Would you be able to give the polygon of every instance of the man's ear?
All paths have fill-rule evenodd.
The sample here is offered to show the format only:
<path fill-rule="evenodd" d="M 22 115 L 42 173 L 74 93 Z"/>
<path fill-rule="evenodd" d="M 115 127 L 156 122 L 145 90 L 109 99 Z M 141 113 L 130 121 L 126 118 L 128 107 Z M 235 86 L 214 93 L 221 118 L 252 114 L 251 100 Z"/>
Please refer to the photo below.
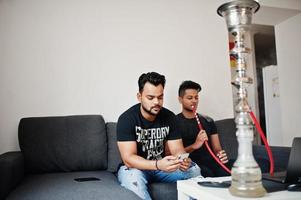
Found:
<path fill-rule="evenodd" d="M 183 101 L 182 97 L 178 96 L 178 100 L 181 105 L 182 103 L 182 99 Z"/>
<path fill-rule="evenodd" d="M 137 99 L 141 104 L 141 93 L 139 91 L 137 94 Z"/>

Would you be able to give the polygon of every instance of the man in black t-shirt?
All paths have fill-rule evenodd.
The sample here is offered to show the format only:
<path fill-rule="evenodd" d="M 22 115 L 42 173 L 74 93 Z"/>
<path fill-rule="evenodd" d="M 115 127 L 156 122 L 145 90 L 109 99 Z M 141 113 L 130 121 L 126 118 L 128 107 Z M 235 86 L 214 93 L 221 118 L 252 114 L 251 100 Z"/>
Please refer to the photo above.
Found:
<path fill-rule="evenodd" d="M 186 179 L 200 175 L 200 168 L 188 158 L 180 161 L 177 157 L 185 152 L 180 134 L 177 129 L 176 116 L 170 111 L 163 107 L 163 96 L 165 81 L 165 77 L 155 72 L 150 73 L 142 74 L 138 80 L 139 90 L 137 97 L 140 103 L 133 106 L 123 113 L 119 118 L 117 124 L 117 144 L 124 164 L 118 171 L 118 179 L 123 187 L 131 190 L 143 199 L 151 199 L 147 184 L 151 182 L 168 182 L 173 183 L 179 180 Z M 169 149 L 171 155 L 165 157 L 165 149 Z"/>
<path fill-rule="evenodd" d="M 193 111 L 193 107 L 196 109 L 198 105 L 199 99 L 198 93 L 201 91 L 201 87 L 199 84 L 192 81 L 185 81 L 180 85 L 178 93 L 179 97 L 179 101 L 182 105 L 182 112 L 177 115 L 178 123 L 179 128 L 182 135 L 182 138 L 185 149 L 185 151 L 190 153 L 190 157 L 194 162 L 198 164 L 201 169 L 201 174 L 206 177 L 225 176 L 229 175 L 214 159 L 206 148 L 204 142 L 208 140 L 209 145 L 220 160 L 224 164 L 229 167 L 233 164 L 234 161 L 229 162 L 227 156 L 226 152 L 222 149 L 216 127 L 214 121 L 209 117 L 198 114 L 201 123 L 204 129 L 200 131 Z"/>

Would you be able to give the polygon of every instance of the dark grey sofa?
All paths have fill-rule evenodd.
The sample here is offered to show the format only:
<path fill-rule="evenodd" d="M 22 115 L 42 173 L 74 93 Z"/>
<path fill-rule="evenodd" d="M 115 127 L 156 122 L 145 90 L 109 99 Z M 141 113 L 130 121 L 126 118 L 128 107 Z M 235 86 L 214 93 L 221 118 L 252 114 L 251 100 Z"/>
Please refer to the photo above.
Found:
<path fill-rule="evenodd" d="M 105 123 L 103 117 L 99 115 L 83 115 L 79 116 L 47 117 L 24 118 L 20 120 L 18 133 L 21 152 L 8 152 L 0 155 L 0 199 L 15 200 L 59 200 L 64 199 L 68 200 L 117 199 L 139 199 L 136 195 L 120 186 L 115 175 L 119 164 L 121 161 L 116 142 L 116 122 Z M 216 121 L 216 122 L 223 146 L 232 158 L 237 157 L 237 144 L 235 136 L 235 125 L 232 118 Z M 153 199 L 177 199 L 177 195 L 176 184 L 154 183 L 150 185 L 150 191 Z M 281 170 L 286 168 L 290 148 L 284 147 L 272 147 L 273 150 L 276 164 L 274 169 Z M 264 149 L 260 146 L 254 145 L 254 152 L 256 157 L 267 158 Z M 100 181 L 77 182 L 73 179 L 82 177 L 98 177 Z"/>

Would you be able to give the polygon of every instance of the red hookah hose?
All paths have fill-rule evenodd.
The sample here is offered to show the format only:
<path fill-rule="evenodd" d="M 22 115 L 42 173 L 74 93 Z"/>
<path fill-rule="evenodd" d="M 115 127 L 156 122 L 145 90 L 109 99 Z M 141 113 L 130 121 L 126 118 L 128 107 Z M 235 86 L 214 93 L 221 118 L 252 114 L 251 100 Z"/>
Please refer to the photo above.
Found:
<path fill-rule="evenodd" d="M 231 172 L 220 160 L 213 152 L 210 147 L 207 141 L 204 142 L 207 149 L 211 155 L 220 166 L 226 171 L 230 174 L 231 174 Z M 202 124 L 201 124 L 196 111 L 193 105 L 192 109 L 193 107 L 193 110 L 198 126 L 200 130 L 203 130 Z"/>
<path fill-rule="evenodd" d="M 266 150 L 268 153 L 269 158 L 270 162 L 270 175 L 273 176 L 274 174 L 274 161 L 273 157 L 272 152 L 265 137 L 263 130 L 262 131 L 261 127 L 254 114 L 251 110 L 250 112 L 250 115 L 252 119 L 254 124 L 258 131 L 260 135 L 262 140 L 263 140 Z"/>
<path fill-rule="evenodd" d="M 251 111 L 250 110 L 250 115 L 252 119 L 254 124 L 260 135 L 262 140 L 263 140 L 266 150 L 268 153 L 269 158 L 270 162 L 270 173 L 272 177 L 274 174 L 274 160 L 272 154 L 272 152 L 264 135 L 264 133 L 253 112 Z M 212 151 L 209 146 L 207 141 L 205 141 L 205 145 L 207 149 L 211 155 L 220 165 L 226 171 L 231 174 L 231 172 L 216 156 Z M 203 128 L 198 117 L 196 110 L 192 106 L 194 113 L 195 117 L 197 121 L 198 126 L 200 130 L 203 130 Z"/>

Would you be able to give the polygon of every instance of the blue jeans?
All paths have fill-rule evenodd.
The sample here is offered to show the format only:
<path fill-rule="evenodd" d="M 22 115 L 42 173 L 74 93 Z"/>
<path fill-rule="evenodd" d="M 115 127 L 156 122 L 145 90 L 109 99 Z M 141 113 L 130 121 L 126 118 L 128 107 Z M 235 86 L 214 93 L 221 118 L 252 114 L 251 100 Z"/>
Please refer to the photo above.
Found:
<path fill-rule="evenodd" d="M 141 198 L 147 200 L 151 200 L 151 197 L 148 191 L 148 184 L 153 182 L 157 182 L 174 183 L 178 180 L 183 180 L 198 176 L 200 175 L 200 169 L 198 165 L 192 162 L 190 168 L 186 171 L 177 170 L 173 172 L 166 172 L 158 170 L 139 170 L 135 168 L 129 168 L 125 166 L 121 166 L 118 172 L 118 179 L 122 186 L 132 191 L 136 194 Z"/>

